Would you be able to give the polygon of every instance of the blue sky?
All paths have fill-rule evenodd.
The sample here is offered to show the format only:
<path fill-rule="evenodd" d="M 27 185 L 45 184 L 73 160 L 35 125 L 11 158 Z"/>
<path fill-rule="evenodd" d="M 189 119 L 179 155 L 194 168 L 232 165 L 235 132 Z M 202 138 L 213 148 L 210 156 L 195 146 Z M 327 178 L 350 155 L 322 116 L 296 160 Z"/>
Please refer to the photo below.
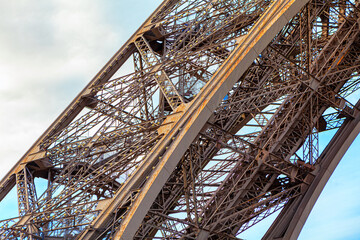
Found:
<path fill-rule="evenodd" d="M 160 3 L 160 0 L 102 0 L 94 0 L 90 1 L 82 0 L 73 1 L 59 0 L 44 0 L 30 1 L 20 0 L 10 1 L 0 0 L 0 138 L 0 177 L 3 177 L 32 144 L 98 71 Z M 299 239 L 360 239 L 360 168 L 359 150 L 360 142 L 360 137 L 353 144 L 330 180 L 307 221 Z M 259 239 L 265 228 L 266 221 L 255 229 L 243 235 L 247 239 Z M 4 203 L 0 204 L 0 217 L 8 213 L 8 207 L 14 204 L 15 193 Z"/>

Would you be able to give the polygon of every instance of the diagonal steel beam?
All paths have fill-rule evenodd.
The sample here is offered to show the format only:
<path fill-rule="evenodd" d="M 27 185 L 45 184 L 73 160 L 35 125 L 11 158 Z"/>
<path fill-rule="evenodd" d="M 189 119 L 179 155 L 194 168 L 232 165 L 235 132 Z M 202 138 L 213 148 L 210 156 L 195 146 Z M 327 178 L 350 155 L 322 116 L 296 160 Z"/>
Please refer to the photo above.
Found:
<path fill-rule="evenodd" d="M 296 240 L 298 237 L 312 209 L 330 177 L 336 168 L 342 158 L 356 137 L 360 132 L 360 112 L 357 112 L 355 119 L 347 119 L 342 125 L 325 149 L 317 162 L 314 179 L 307 189 L 306 193 L 289 202 L 281 212 L 262 239 Z M 355 106 L 360 106 L 360 102 Z"/>
<path fill-rule="evenodd" d="M 151 204 L 189 145 L 195 137 L 227 92 L 250 65 L 254 59 L 258 56 L 276 34 L 301 8 L 308 1 L 296 1 L 278 1 L 274 2 L 260 20 L 243 40 L 238 49 L 230 57 L 209 83 L 205 86 L 203 90 L 195 99 L 187 111 L 177 123 L 157 149 L 158 154 L 146 160 L 155 163 L 161 152 L 167 147 L 170 149 L 164 154 L 151 175 L 143 187 L 124 220 L 117 234 L 117 238 L 126 239 L 131 239 L 134 235 Z"/>

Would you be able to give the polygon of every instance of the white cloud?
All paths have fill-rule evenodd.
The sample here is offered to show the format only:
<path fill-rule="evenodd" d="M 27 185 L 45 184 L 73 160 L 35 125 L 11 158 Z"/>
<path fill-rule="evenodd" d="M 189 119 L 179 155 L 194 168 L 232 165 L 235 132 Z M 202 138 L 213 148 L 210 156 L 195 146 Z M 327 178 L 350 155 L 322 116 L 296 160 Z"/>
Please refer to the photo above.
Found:
<path fill-rule="evenodd" d="M 74 1 L 56 0 L 50 1 L 40 0 L 35 3 L 27 1 L 0 1 L 0 104 L 0 140 L 1 164 L 0 177 L 4 176 L 9 169 L 25 152 L 66 106 L 96 73 L 124 41 L 120 32 L 114 32 L 103 11 L 99 11 L 102 3 L 98 0 L 89 2 L 84 0 Z"/>

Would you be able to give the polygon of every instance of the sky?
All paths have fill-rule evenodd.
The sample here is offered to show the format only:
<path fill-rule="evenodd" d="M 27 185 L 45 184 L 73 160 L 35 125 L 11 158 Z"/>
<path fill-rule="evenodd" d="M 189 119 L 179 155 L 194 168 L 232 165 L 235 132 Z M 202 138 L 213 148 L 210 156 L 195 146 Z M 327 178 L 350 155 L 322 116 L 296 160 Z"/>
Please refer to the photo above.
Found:
<path fill-rule="evenodd" d="M 82 89 L 160 3 L 160 0 L 79 0 L 75 1 L 63 0 L 39 0 L 35 1 L 17 0 L 10 1 L 0 0 L 0 177 L 2 178 Z M 338 167 L 322 193 L 304 227 L 299 239 L 360 239 L 360 161 L 359 157 L 360 137 L 353 144 Z M 259 224 L 257 228 L 242 236 L 247 239 L 260 239 L 270 221 Z M 0 218 L 8 211 L 4 204 L 0 202 Z M 10 203 L 16 197 L 15 193 L 5 199 Z"/>

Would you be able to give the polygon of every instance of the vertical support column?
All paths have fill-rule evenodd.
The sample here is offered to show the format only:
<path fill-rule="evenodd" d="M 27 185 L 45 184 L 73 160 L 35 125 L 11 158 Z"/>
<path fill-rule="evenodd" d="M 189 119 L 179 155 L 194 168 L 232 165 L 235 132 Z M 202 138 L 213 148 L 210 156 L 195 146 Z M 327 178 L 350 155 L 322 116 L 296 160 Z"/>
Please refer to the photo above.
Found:
<path fill-rule="evenodd" d="M 17 190 L 18 202 L 19 216 L 24 216 L 36 208 L 37 202 L 37 198 L 33 175 L 31 174 L 30 170 L 26 167 L 23 168 L 23 169 L 19 171 L 16 175 L 16 180 Z M 29 226 L 28 230 L 26 231 L 30 234 L 28 237 L 26 233 L 22 233 L 20 238 L 25 240 L 27 236 L 30 240 L 34 238 L 30 235 L 35 232 L 35 230 L 33 226 Z"/>
<path fill-rule="evenodd" d="M 17 195 L 18 197 L 18 206 L 19 214 L 20 216 L 24 216 L 30 207 L 29 202 L 29 198 L 27 186 L 27 174 L 26 167 L 23 168 L 23 169 L 16 174 Z"/>
<path fill-rule="evenodd" d="M 144 109 L 141 109 L 141 117 L 144 117 L 145 115 L 145 118 L 148 122 L 150 119 L 150 111 L 152 112 L 153 110 L 152 101 L 148 101 L 144 76 L 144 72 L 143 63 L 140 53 L 134 51 L 133 56 L 134 68 L 138 78 L 140 78 L 139 80 L 141 89 L 142 89 L 142 95 L 139 96 L 139 102 L 144 102 Z M 140 81 L 140 79 L 141 79 L 143 80 Z"/>

